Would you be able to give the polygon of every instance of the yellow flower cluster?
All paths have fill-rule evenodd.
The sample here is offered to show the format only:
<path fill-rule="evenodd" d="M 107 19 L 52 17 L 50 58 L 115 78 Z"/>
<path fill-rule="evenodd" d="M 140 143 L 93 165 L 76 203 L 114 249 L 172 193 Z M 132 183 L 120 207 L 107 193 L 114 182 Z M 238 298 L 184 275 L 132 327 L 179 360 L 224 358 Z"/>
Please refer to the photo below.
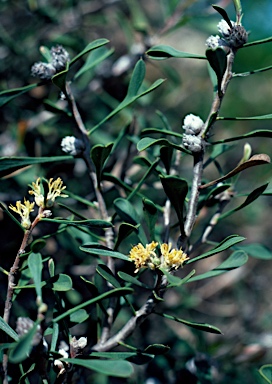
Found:
<path fill-rule="evenodd" d="M 26 229 L 31 228 L 30 213 L 34 211 L 34 207 L 35 203 L 39 207 L 43 208 L 50 207 L 54 204 L 55 199 L 60 196 L 61 197 L 69 197 L 61 192 L 67 187 L 63 186 L 63 182 L 60 177 L 54 181 L 52 177 L 48 182 L 47 180 L 48 188 L 48 192 L 46 196 L 40 178 L 35 181 L 29 186 L 33 189 L 29 190 L 29 195 L 34 195 L 35 202 L 31 202 L 25 199 L 23 205 L 21 201 L 16 201 L 16 207 L 10 204 L 9 208 L 21 216 L 21 225 Z"/>
<path fill-rule="evenodd" d="M 172 248 L 172 243 L 167 244 L 165 243 L 161 244 L 160 249 L 160 257 L 155 251 L 159 243 L 152 241 L 152 243 L 146 245 L 145 247 L 140 243 L 132 248 L 129 254 L 129 257 L 135 264 L 136 267 L 135 274 L 140 268 L 147 267 L 151 269 L 159 268 L 163 268 L 168 270 L 177 269 L 181 267 L 185 261 L 189 259 L 186 254 L 180 248 L 180 250 Z"/>

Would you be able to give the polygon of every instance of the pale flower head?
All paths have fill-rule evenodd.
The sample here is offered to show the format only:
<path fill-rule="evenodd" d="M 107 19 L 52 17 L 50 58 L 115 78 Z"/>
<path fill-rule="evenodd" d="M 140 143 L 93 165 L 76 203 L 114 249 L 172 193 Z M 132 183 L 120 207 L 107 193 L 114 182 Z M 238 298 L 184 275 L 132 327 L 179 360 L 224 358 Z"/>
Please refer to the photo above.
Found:
<path fill-rule="evenodd" d="M 163 243 L 165 244 L 161 244 L 160 250 L 161 250 L 162 259 L 162 263 L 161 267 L 169 270 L 173 269 L 177 269 L 181 267 L 185 261 L 189 259 L 190 258 L 186 256 L 188 255 L 181 250 L 183 249 L 174 249 L 176 248 L 171 249 L 173 244 L 169 243 L 170 244 Z"/>
<path fill-rule="evenodd" d="M 140 243 L 132 248 L 129 255 L 130 260 L 134 261 L 136 268 L 135 273 L 137 273 L 140 268 L 149 266 L 152 269 L 154 269 L 158 258 L 155 252 L 154 251 L 159 243 L 152 241 L 152 243 L 146 245 L 145 247 L 141 244 Z"/>
<path fill-rule="evenodd" d="M 34 195 L 35 203 L 40 207 L 44 207 L 44 192 L 43 187 L 41 183 L 41 179 L 39 178 L 35 181 L 37 182 L 31 182 L 33 183 L 29 186 L 33 189 L 31 190 L 29 190 L 29 194 L 32 195 Z"/>
<path fill-rule="evenodd" d="M 232 27 L 232 28 L 229 25 L 223 18 L 218 24 L 217 27 L 220 34 L 224 37 L 229 37 L 232 29 L 235 26 L 235 22 L 231 21 Z"/>
<path fill-rule="evenodd" d="M 67 188 L 63 184 L 63 182 L 59 176 L 56 180 L 53 180 L 53 178 L 50 178 L 48 182 L 48 186 L 49 190 L 47 194 L 46 201 L 46 207 L 51 207 L 54 203 L 56 198 L 59 197 L 68 197 L 68 195 L 62 194 L 62 191 Z"/>
<path fill-rule="evenodd" d="M 220 42 L 221 39 L 220 38 L 217 34 L 216 36 L 211 35 L 206 41 L 206 43 L 205 43 L 208 47 L 209 48 L 215 50 L 217 48 L 221 45 Z"/>
<path fill-rule="evenodd" d="M 34 202 L 32 203 L 29 201 L 25 199 L 24 200 L 24 204 L 21 203 L 21 201 L 17 201 L 16 203 L 16 207 L 15 207 L 11 205 L 8 207 L 15 212 L 20 215 L 21 219 L 21 224 L 25 229 L 29 229 L 31 225 L 30 217 L 30 213 L 34 211 Z"/>
<path fill-rule="evenodd" d="M 203 120 L 198 116 L 193 114 L 189 114 L 185 116 L 184 121 L 183 128 L 187 134 L 197 135 L 201 130 L 204 124 Z"/>
<path fill-rule="evenodd" d="M 80 140 L 73 136 L 67 136 L 62 139 L 61 144 L 62 151 L 69 154 L 73 156 L 79 155 L 84 149 L 84 143 Z"/>

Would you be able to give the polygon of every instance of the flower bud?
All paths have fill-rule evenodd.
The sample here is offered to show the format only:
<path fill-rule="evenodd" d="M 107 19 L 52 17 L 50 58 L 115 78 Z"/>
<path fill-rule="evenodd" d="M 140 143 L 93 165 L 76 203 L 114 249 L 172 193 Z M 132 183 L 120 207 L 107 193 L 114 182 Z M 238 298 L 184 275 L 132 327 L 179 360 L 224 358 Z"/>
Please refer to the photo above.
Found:
<path fill-rule="evenodd" d="M 82 140 L 78 139 L 73 136 L 67 136 L 62 139 L 61 144 L 62 150 L 67 153 L 74 156 L 80 155 L 83 152 L 84 148 L 84 144 Z"/>
<path fill-rule="evenodd" d="M 56 69 L 57 72 L 61 71 L 65 69 L 66 69 L 66 65 L 69 60 L 69 55 L 67 51 L 61 45 L 57 45 L 57 46 L 51 48 L 50 52 L 52 57 L 52 64 Z"/>
<path fill-rule="evenodd" d="M 183 143 L 184 147 L 188 149 L 193 152 L 199 152 L 202 150 L 203 146 L 201 137 L 200 137 L 193 135 L 188 134 L 184 134 L 183 137 Z"/>
<path fill-rule="evenodd" d="M 186 134 L 193 135 L 197 135 L 201 130 L 204 124 L 204 123 L 200 117 L 192 114 L 188 114 L 184 119 L 183 129 L 185 130 Z"/>
<path fill-rule="evenodd" d="M 31 75 L 34 77 L 38 77 L 43 80 L 50 80 L 56 73 L 56 68 L 50 63 L 36 62 L 31 68 Z"/>

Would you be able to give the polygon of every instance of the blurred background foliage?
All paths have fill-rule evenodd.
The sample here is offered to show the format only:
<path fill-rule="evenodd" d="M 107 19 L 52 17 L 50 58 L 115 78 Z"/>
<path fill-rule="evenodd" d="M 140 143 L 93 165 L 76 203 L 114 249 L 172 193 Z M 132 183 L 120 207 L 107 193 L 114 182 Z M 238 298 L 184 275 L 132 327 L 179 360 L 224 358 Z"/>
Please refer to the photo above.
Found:
<path fill-rule="evenodd" d="M 208 36 L 216 33 L 220 16 L 210 7 L 210 1 L 179 0 L 93 0 L 89 1 L 1 0 L 0 5 L 0 90 L 22 87 L 35 81 L 29 73 L 33 63 L 43 59 L 38 47 L 62 44 L 73 57 L 90 42 L 99 38 L 107 38 L 111 42 L 98 53 L 107 58 L 97 66 L 73 79 L 73 90 L 86 126 L 89 130 L 111 111 L 126 94 L 128 82 L 135 63 L 152 44 L 166 44 L 187 52 L 205 54 L 205 41 Z M 225 335 L 202 333 L 168 320 L 149 317 L 131 338 L 139 348 L 155 342 L 164 343 L 172 348 L 168 355 L 160 356 L 145 367 L 140 366 L 132 380 L 113 379 L 90 376 L 91 382 L 130 383 L 197 383 L 188 370 L 192 358 L 196 358 L 203 373 L 208 359 L 214 375 L 221 383 L 264 383 L 256 371 L 261 365 L 272 362 L 271 295 L 272 261 L 250 259 L 247 265 L 234 272 L 203 282 L 192 283 L 167 293 L 165 303 L 174 315 L 214 324 L 221 329 Z M 206 119 L 212 100 L 212 87 L 205 60 L 171 59 L 165 61 L 147 61 L 146 87 L 158 78 L 168 79 L 161 87 L 101 126 L 92 136 L 93 144 L 106 144 L 115 139 L 123 127 L 128 126 L 127 145 L 138 140 L 140 131 L 149 127 L 163 127 L 162 113 L 174 131 L 181 132 L 182 119 L 190 112 Z M 62 155 L 60 143 L 64 136 L 73 134 L 73 124 L 65 113 L 57 113 L 52 101 L 61 105 L 59 90 L 51 84 L 45 84 L 15 99 L 1 109 L 0 144 L 0 156 L 51 156 Z M 39 175 L 47 177 L 61 176 L 69 191 L 90 200 L 92 195 L 84 164 L 79 159 L 67 163 L 32 167 L 0 181 L 0 200 L 7 204 L 12 203 L 26 195 L 27 185 Z M 272 71 L 232 80 L 221 110 L 221 116 L 254 116 L 271 113 Z M 271 201 L 268 196 L 262 196 L 256 203 L 220 223 L 211 238 L 217 242 L 233 232 L 246 237 L 248 242 L 259 242 L 271 249 Z M 69 240 L 65 234 L 47 241 L 46 252 L 56 258 L 57 269 L 72 276 L 75 290 L 65 294 L 71 306 L 88 297 L 79 278 L 83 271 L 93 274 L 93 267 L 89 257 L 87 261 L 72 240 L 83 235 L 74 233 Z M 243 2 L 243 24 L 250 32 L 249 41 L 265 38 L 272 35 L 271 21 L 272 5 L 269 0 Z M 244 72 L 271 65 L 272 59 L 271 43 L 240 50 L 235 61 L 234 72 Z M 3 215 L 0 222 L 1 238 L 1 264 L 8 270 L 19 246 L 21 235 L 14 223 Z M 221 121 L 216 124 L 211 139 L 218 140 L 259 129 L 270 129 L 270 120 L 256 121 Z M 271 177 L 271 166 L 244 171 L 237 184 L 237 192 L 241 194 L 267 182 Z M 237 165 L 243 155 L 244 140 L 232 145 L 220 159 L 220 164 L 225 173 Z M 271 143 L 261 138 L 248 139 L 254 152 L 271 154 Z M 235 19 L 232 1 L 224 0 L 218 3 L 226 9 L 231 19 Z M 91 342 L 92 332 L 83 324 L 75 328 L 74 334 L 86 334 Z M 206 271 L 206 263 L 217 265 L 221 255 L 198 264 L 198 271 Z M 182 166 L 183 178 L 191 177 L 191 163 L 189 158 Z M 210 167 L 204 175 L 208 180 L 218 177 L 217 169 Z M 1 276 L 1 301 L 3 306 L 6 290 L 6 279 Z M 116 190 L 109 190 L 106 196 L 109 203 L 118 196 Z M 26 292 L 21 299 L 21 303 L 30 303 L 33 292 Z M 22 316 L 22 306 L 14 304 L 14 313 Z M 149 199 L 158 194 L 150 182 Z M 75 69 L 74 74 L 88 59 L 88 54 Z M 25 306 L 26 316 L 37 308 Z M 120 161 L 125 161 L 125 152 L 120 147 Z M 132 169 L 131 177 L 138 178 L 137 170 Z M 37 235 L 45 234 L 47 229 L 43 227 Z M 196 239 L 202 230 L 196 227 Z"/>

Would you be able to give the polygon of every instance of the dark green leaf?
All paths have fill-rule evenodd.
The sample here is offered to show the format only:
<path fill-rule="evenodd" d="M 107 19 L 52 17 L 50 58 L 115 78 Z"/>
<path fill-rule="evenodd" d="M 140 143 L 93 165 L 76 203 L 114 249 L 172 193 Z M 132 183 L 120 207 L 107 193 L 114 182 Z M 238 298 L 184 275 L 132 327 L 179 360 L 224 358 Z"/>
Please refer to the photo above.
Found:
<path fill-rule="evenodd" d="M 267 187 L 268 185 L 268 183 L 267 183 L 262 186 L 257 188 L 249 194 L 244 202 L 239 206 L 234 209 L 227 212 L 226 212 L 219 217 L 219 220 L 221 220 L 236 212 L 252 203 L 254 201 L 260 196 L 261 196 Z"/>
<path fill-rule="evenodd" d="M 272 252 L 267 248 L 261 244 L 257 243 L 253 243 L 251 244 L 241 245 L 234 248 L 245 251 L 246 253 L 255 258 L 265 260 L 271 260 L 272 258 Z"/>
<path fill-rule="evenodd" d="M 227 23 L 228 24 L 230 28 L 232 28 L 232 24 L 228 16 L 226 11 L 221 7 L 217 5 L 212 5 L 212 6 L 223 18 Z M 233 0 L 236 1 L 237 3 L 237 0 Z"/>
<path fill-rule="evenodd" d="M 54 323 L 68 316 L 69 316 L 80 309 L 92 304 L 97 303 L 101 301 L 110 297 L 117 297 L 122 296 L 133 293 L 133 289 L 125 287 L 123 288 L 117 288 L 106 292 L 96 297 L 78 305 L 72 308 L 60 315 L 54 319 L 53 320 Z"/>
<path fill-rule="evenodd" d="M 270 384 L 272 384 L 272 364 L 265 364 L 267 365 L 263 365 L 259 370 L 260 375 L 264 378 L 264 380 Z"/>
<path fill-rule="evenodd" d="M 146 353 L 156 355 L 154 356 L 162 355 L 166 354 L 170 349 L 171 348 L 162 344 L 152 344 L 154 345 L 149 345 L 145 350 Z"/>
<path fill-rule="evenodd" d="M 63 224 L 70 226 L 76 226 L 74 227 L 81 226 L 86 226 L 92 228 L 108 228 L 112 227 L 112 224 L 110 222 L 102 220 L 91 219 L 83 220 L 79 220 L 59 219 L 42 218 L 41 221 L 52 222 L 52 223 Z"/>
<path fill-rule="evenodd" d="M 81 250 L 87 253 L 95 255 L 102 257 L 102 256 L 107 257 L 111 257 L 118 258 L 124 260 L 129 261 L 128 256 L 125 255 L 116 251 L 114 251 L 104 246 L 97 243 L 86 243 L 81 246 L 80 249 Z"/>
<path fill-rule="evenodd" d="M 208 278 L 217 276 L 232 270 L 240 267 L 246 263 L 248 259 L 248 258 L 247 254 L 243 251 L 236 251 L 230 255 L 230 257 L 217 267 L 207 272 L 196 276 L 191 279 L 190 282 L 195 281 L 202 280 Z"/>
<path fill-rule="evenodd" d="M 263 39 L 251 42 L 244 44 L 242 48 L 243 48 L 247 47 L 261 44 L 268 43 L 272 41 L 272 37 L 268 37 L 268 38 Z"/>
<path fill-rule="evenodd" d="M 39 158 L 39 157 L 35 158 L 27 157 L 1 157 L 0 160 L 0 177 L 6 176 L 7 175 L 17 170 L 33 164 L 39 164 L 53 162 L 61 162 L 69 160 L 73 160 L 73 156 L 52 156 L 50 157 L 43 157 Z"/>
<path fill-rule="evenodd" d="M 139 60 L 136 64 L 130 81 L 126 98 L 130 99 L 136 96 L 143 82 L 145 75 L 146 70 L 145 68 L 145 64 L 143 60 Z"/>
<path fill-rule="evenodd" d="M 101 182 L 101 178 L 104 164 L 109 156 L 111 152 L 113 145 L 113 143 L 112 143 L 105 145 L 101 145 L 99 144 L 93 147 L 91 151 L 91 157 L 96 168 L 97 180 L 99 186 Z"/>
<path fill-rule="evenodd" d="M 15 364 L 19 363 L 27 358 L 32 348 L 32 341 L 36 333 L 38 323 L 35 323 L 33 327 L 29 330 L 27 334 L 20 338 L 19 340 L 11 351 L 9 355 L 9 361 Z"/>
<path fill-rule="evenodd" d="M 20 340 L 19 339 L 19 337 L 15 331 L 8 325 L 0 315 L 0 329 L 3 331 L 12 338 L 16 341 Z"/>
<path fill-rule="evenodd" d="M 170 46 L 164 45 L 157 45 L 148 50 L 146 53 L 150 58 L 154 59 L 161 60 L 169 58 L 187 58 L 202 59 L 206 59 L 206 57 L 202 55 L 193 54 L 181 51 L 178 50 Z"/>
<path fill-rule="evenodd" d="M 145 150 L 150 147 L 156 145 L 161 145 L 168 146 L 183 152 L 189 154 L 191 154 L 191 152 L 181 146 L 168 141 L 167 139 L 155 139 L 147 137 L 145 137 L 138 142 L 137 147 L 138 151 L 142 151 Z"/>
<path fill-rule="evenodd" d="M 19 88 L 13 89 L 0 92 L 0 107 L 1 107 L 8 103 L 13 99 L 33 89 L 39 85 L 40 84 L 32 84 Z"/>
<path fill-rule="evenodd" d="M 206 184 L 200 186 L 199 189 L 203 189 L 223 181 L 241 172 L 242 171 L 251 167 L 265 164 L 269 164 L 271 160 L 269 156 L 265 154 L 259 154 L 253 156 L 248 160 L 240 164 L 231 171 L 224 176 L 210 182 Z"/>
<path fill-rule="evenodd" d="M 212 256 L 225 250 L 244 240 L 245 240 L 245 238 L 237 235 L 230 235 L 216 246 L 216 247 L 209 251 L 201 255 L 194 258 L 190 259 L 185 263 L 188 264 L 189 264 L 196 261 Z"/>
<path fill-rule="evenodd" d="M 40 253 L 31 253 L 28 258 L 28 265 L 31 275 L 33 279 L 37 296 L 41 301 L 42 299 L 41 280 L 43 267 L 42 258 Z"/>
<path fill-rule="evenodd" d="M 76 62 L 84 55 L 89 52 L 102 46 L 108 43 L 110 41 L 104 38 L 100 38 L 102 39 L 98 39 L 90 43 L 76 56 L 70 61 L 70 66 L 71 66 Z"/>
<path fill-rule="evenodd" d="M 123 198 L 118 198 L 114 200 L 114 205 L 116 212 L 122 220 L 129 223 L 133 225 L 137 225 L 138 224 L 140 220 L 139 216 L 134 207 L 130 202 Z"/>
<path fill-rule="evenodd" d="M 223 49 L 219 47 L 214 50 L 210 49 L 206 49 L 206 55 L 210 65 L 215 72 L 217 77 L 218 87 L 218 92 L 221 93 L 221 83 L 225 72 L 227 67 L 227 60 L 226 53 Z"/>
<path fill-rule="evenodd" d="M 65 95 L 66 93 L 66 79 L 69 69 L 69 63 L 67 63 L 67 65 L 66 69 L 60 72 L 53 76 L 51 80 L 52 80 L 53 84 L 57 86 Z"/>
<path fill-rule="evenodd" d="M 30 247 L 32 252 L 35 253 L 37 253 L 46 246 L 46 241 L 43 239 L 38 239 L 32 242 Z"/>
<path fill-rule="evenodd" d="M 114 51 L 114 49 L 106 50 L 105 50 L 103 46 L 102 48 L 98 48 L 98 49 L 90 53 L 85 63 L 79 70 L 76 74 L 74 78 L 76 79 L 88 71 L 89 71 L 112 54 Z"/>
<path fill-rule="evenodd" d="M 172 159 L 174 150 L 173 147 L 166 146 L 162 146 L 160 149 L 160 158 L 163 163 L 165 167 L 167 175 L 168 174 L 170 174 L 170 170 L 172 165 Z"/>
<path fill-rule="evenodd" d="M 163 317 L 183 324 L 196 329 L 207 332 L 212 333 L 218 334 L 222 334 L 222 332 L 218 328 L 213 326 L 209 324 L 203 323 L 198 323 L 181 319 L 174 316 L 171 316 L 166 314 L 156 313 L 157 314 Z"/>
<path fill-rule="evenodd" d="M 175 176 L 168 176 L 164 177 L 160 177 L 161 182 L 164 190 L 171 203 L 176 211 L 179 222 L 181 234 L 184 235 L 184 225 L 183 214 L 185 199 L 188 192 L 188 185 L 186 181 Z"/>
<path fill-rule="evenodd" d="M 93 357 L 107 358 L 113 360 L 127 360 L 135 364 L 139 365 L 148 363 L 150 360 L 154 358 L 154 355 L 140 352 L 141 351 L 137 351 L 135 352 L 92 352 L 90 356 Z"/>
<path fill-rule="evenodd" d="M 268 120 L 272 119 L 272 114 L 265 114 L 267 115 L 263 115 L 248 117 L 217 117 L 217 120 Z"/>
<path fill-rule="evenodd" d="M 121 285 L 117 279 L 115 277 L 112 272 L 106 265 L 101 264 L 99 265 L 98 265 L 96 269 L 97 271 L 100 275 L 101 276 L 114 287 L 116 288 L 120 288 L 121 286 Z"/>
<path fill-rule="evenodd" d="M 149 231 L 150 237 L 150 239 L 154 239 L 155 237 L 155 228 L 158 216 L 158 210 L 156 206 L 153 202 L 149 200 L 144 198 L 142 201 L 143 201 L 143 208 L 145 220 L 146 223 Z"/>
<path fill-rule="evenodd" d="M 272 65 L 265 67 L 254 70 L 249 71 L 241 73 L 236 73 L 232 76 L 235 77 L 244 77 L 255 74 L 261 73 L 272 69 Z"/>
<path fill-rule="evenodd" d="M 94 359 L 85 360 L 81 359 L 73 358 L 75 359 L 61 359 L 61 361 L 64 361 L 70 364 L 78 365 L 92 370 L 108 376 L 118 377 L 122 377 L 126 378 L 132 375 L 133 371 L 133 367 L 129 362 L 125 361 L 98 360 Z"/>
<path fill-rule="evenodd" d="M 145 284 L 141 282 L 136 278 L 132 276 L 121 271 L 119 271 L 118 274 L 119 277 L 123 280 L 131 284 L 133 284 L 139 286 L 143 288 L 149 289 L 153 289 L 153 287 L 149 287 Z"/>
<path fill-rule="evenodd" d="M 53 277 L 56 278 L 57 276 L 57 280 L 53 282 L 53 288 L 51 288 L 55 291 L 67 291 L 72 289 L 72 281 L 71 277 L 65 274 L 60 274 Z"/>
<path fill-rule="evenodd" d="M 180 133 L 167 130 L 163 129 L 155 128 L 146 128 L 141 131 L 141 136 L 152 134 L 159 134 L 172 136 L 177 137 L 181 139 L 182 139 L 183 135 Z"/>
<path fill-rule="evenodd" d="M 183 278 L 182 279 L 178 277 L 173 275 L 166 270 L 162 268 L 160 268 L 160 269 L 166 277 L 169 284 L 168 287 L 173 287 L 182 285 L 188 282 L 195 273 L 195 270 L 192 270 L 188 275 Z"/>
<path fill-rule="evenodd" d="M 134 226 L 134 225 L 127 223 L 122 223 L 119 228 L 117 238 L 114 246 L 114 250 L 118 249 L 119 245 L 132 233 L 138 233 L 138 229 L 139 225 Z"/>
<path fill-rule="evenodd" d="M 237 136 L 221 140 L 217 141 L 211 143 L 212 145 L 222 143 L 234 141 L 248 138 L 253 137 L 265 137 L 272 138 L 272 130 L 256 130 L 251 132 L 250 132 L 240 136 Z M 271 116 L 272 118 L 272 115 Z"/>
<path fill-rule="evenodd" d="M 70 315 L 70 321 L 78 324 L 83 322 L 89 318 L 89 316 L 85 309 L 80 309 L 77 311 Z"/>

